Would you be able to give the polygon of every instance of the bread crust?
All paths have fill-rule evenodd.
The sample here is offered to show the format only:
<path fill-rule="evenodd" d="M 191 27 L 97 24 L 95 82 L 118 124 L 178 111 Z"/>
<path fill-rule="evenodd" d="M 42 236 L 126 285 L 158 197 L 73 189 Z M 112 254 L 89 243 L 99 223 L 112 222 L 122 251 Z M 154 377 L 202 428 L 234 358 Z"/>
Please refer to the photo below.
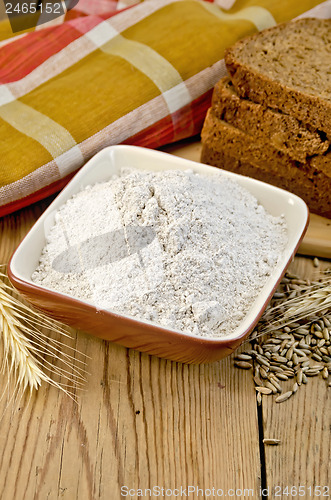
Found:
<path fill-rule="evenodd" d="M 275 76 L 271 70 L 265 71 L 262 64 L 266 57 L 261 49 L 263 42 L 267 43 L 271 38 L 277 50 L 277 44 L 280 45 L 278 59 L 283 58 L 286 65 L 286 54 L 282 53 L 280 49 L 286 47 L 286 40 L 290 51 L 296 50 L 291 47 L 291 33 L 295 33 L 298 38 L 298 32 L 302 29 L 302 45 L 306 44 L 308 51 L 309 45 L 313 43 L 314 37 L 320 42 L 324 34 L 329 40 L 331 32 L 331 19 L 317 19 L 307 18 L 278 25 L 241 40 L 225 51 L 225 63 L 234 86 L 239 96 L 261 104 L 266 107 L 270 107 L 291 115 L 306 124 L 325 133 L 330 140 L 331 136 L 331 101 L 328 97 L 329 93 L 328 87 L 318 89 L 318 85 L 323 85 L 323 78 L 318 78 L 319 70 L 328 75 L 331 59 L 331 46 L 326 42 L 326 48 L 328 59 L 320 62 L 320 69 L 317 63 L 314 68 L 307 64 L 306 71 L 309 76 L 311 71 L 316 74 L 317 95 L 310 91 L 306 91 L 293 85 L 288 82 L 288 67 L 286 76 L 279 73 Z M 251 61 L 261 61 L 258 71 L 255 62 L 245 60 L 245 50 L 249 44 L 256 45 L 260 44 L 260 50 L 256 50 L 256 58 Z M 305 30 L 313 27 L 316 33 L 311 35 L 311 39 L 305 40 Z M 303 48 L 297 46 L 298 59 Z M 293 68 L 294 75 L 297 68 Z M 301 69 L 305 63 L 301 63 Z"/>

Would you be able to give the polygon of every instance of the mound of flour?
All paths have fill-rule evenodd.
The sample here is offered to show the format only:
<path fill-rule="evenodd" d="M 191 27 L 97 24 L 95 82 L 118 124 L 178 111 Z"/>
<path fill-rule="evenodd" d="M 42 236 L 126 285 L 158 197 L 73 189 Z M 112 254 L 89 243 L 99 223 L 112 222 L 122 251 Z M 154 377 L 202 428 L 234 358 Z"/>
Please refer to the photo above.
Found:
<path fill-rule="evenodd" d="M 146 172 L 126 168 L 117 176 L 106 182 L 87 187 L 67 201 L 57 212 L 38 266 L 31 279 L 36 283 L 81 299 L 92 301 L 96 306 L 157 323 L 163 326 L 201 336 L 224 336 L 237 327 L 276 265 L 287 242 L 287 231 L 284 218 L 269 215 L 251 194 L 220 172 L 210 177 L 187 171 Z"/>

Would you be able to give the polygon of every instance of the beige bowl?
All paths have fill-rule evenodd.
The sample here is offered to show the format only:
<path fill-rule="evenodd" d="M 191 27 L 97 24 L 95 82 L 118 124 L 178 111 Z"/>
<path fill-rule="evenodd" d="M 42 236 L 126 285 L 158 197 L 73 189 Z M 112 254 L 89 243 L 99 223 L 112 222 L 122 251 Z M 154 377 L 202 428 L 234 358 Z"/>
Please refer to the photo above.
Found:
<path fill-rule="evenodd" d="M 9 278 L 18 291 L 29 301 L 47 314 L 65 323 L 81 329 L 101 338 L 112 341 L 127 347 L 172 360 L 190 363 L 200 363 L 218 360 L 232 353 L 255 327 L 292 259 L 304 235 L 308 224 L 309 214 L 306 204 L 298 197 L 288 192 L 256 180 L 225 171 L 223 174 L 236 181 L 253 194 L 269 213 L 275 216 L 284 214 L 288 228 L 288 242 L 281 260 L 238 327 L 226 336 L 218 339 L 203 337 L 162 327 L 152 322 L 142 321 L 109 310 L 99 310 L 92 302 L 75 299 L 68 295 L 35 284 L 30 277 L 36 268 L 43 248 L 46 242 L 46 235 L 53 223 L 55 211 L 73 195 L 88 185 L 107 180 L 124 166 L 131 166 L 143 170 L 189 169 L 205 175 L 210 175 L 215 172 L 215 168 L 157 151 L 131 146 L 120 145 L 106 148 L 93 157 L 75 176 L 45 211 L 29 232 L 13 254 L 8 269 Z"/>

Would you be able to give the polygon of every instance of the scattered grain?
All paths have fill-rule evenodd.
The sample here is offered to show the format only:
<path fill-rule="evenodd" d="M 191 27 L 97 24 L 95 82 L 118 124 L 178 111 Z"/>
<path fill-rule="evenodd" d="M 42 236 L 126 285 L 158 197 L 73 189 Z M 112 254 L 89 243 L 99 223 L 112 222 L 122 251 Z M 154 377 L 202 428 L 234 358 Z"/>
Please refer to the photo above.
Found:
<path fill-rule="evenodd" d="M 236 360 L 241 361 L 250 361 L 252 360 L 252 356 L 248 354 L 244 353 L 242 353 L 238 354 L 235 358 Z"/>
<path fill-rule="evenodd" d="M 258 391 L 260 393 L 267 395 L 271 394 L 273 392 L 270 388 L 261 386 L 259 387 L 255 387 L 256 391 Z"/>
<path fill-rule="evenodd" d="M 263 384 L 263 383 L 260 377 L 256 376 L 254 376 L 254 381 L 257 386 L 262 386 Z"/>
<path fill-rule="evenodd" d="M 277 376 L 278 379 L 283 380 L 283 381 L 288 380 L 289 377 L 283 373 L 278 373 Z"/>
<path fill-rule="evenodd" d="M 317 377 L 321 373 L 323 379 L 328 380 L 331 369 L 331 295 L 330 272 L 326 277 L 321 273 L 321 278 L 314 281 L 303 280 L 290 273 L 286 273 L 269 306 L 265 312 L 250 339 L 253 349 L 245 351 L 244 356 L 249 354 L 250 358 L 236 358 L 237 362 L 244 361 L 254 365 L 255 369 L 254 381 L 256 385 L 258 405 L 262 402 L 261 394 L 282 393 L 282 383 L 295 377 L 292 390 L 281 394 L 276 397 L 275 402 L 285 402 L 291 395 L 296 393 L 301 385 L 307 383 L 309 377 Z M 320 364 L 313 364 L 314 360 Z"/>
<path fill-rule="evenodd" d="M 264 437 L 263 442 L 266 445 L 279 445 L 281 441 L 279 439 L 265 438 Z"/>
<path fill-rule="evenodd" d="M 277 403 L 280 403 L 285 401 L 291 397 L 293 393 L 292 391 L 289 391 L 287 392 L 283 394 L 282 394 L 275 399 L 276 404 Z"/>
<path fill-rule="evenodd" d="M 254 366 L 250 363 L 246 361 L 235 361 L 235 366 L 239 368 L 245 369 L 247 370 L 253 367 Z"/>

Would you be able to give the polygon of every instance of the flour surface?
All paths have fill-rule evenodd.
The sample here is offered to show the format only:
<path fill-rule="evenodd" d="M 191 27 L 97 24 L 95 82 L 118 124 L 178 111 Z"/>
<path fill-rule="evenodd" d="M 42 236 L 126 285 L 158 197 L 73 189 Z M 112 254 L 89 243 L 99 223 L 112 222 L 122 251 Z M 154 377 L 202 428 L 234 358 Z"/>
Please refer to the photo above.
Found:
<path fill-rule="evenodd" d="M 272 217 L 251 194 L 220 172 L 210 177 L 187 171 L 148 172 L 124 168 L 120 175 L 106 182 L 87 187 L 67 201 L 57 212 L 38 266 L 32 277 L 35 283 L 69 294 L 77 298 L 90 300 L 100 309 L 105 308 L 174 329 L 200 336 L 224 336 L 237 327 L 276 265 L 287 242 L 286 224 L 283 217 Z"/>

